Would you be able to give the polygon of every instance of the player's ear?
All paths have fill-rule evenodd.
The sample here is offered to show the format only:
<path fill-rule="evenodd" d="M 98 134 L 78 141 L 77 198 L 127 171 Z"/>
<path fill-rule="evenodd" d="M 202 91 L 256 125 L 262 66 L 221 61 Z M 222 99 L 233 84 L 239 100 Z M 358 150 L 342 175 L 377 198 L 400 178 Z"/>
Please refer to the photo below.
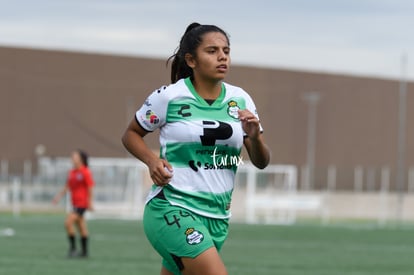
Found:
<path fill-rule="evenodd" d="M 196 67 L 196 61 L 194 57 L 190 53 L 186 53 L 188 54 L 185 54 L 184 59 L 185 57 L 185 61 L 188 66 L 193 69 Z"/>

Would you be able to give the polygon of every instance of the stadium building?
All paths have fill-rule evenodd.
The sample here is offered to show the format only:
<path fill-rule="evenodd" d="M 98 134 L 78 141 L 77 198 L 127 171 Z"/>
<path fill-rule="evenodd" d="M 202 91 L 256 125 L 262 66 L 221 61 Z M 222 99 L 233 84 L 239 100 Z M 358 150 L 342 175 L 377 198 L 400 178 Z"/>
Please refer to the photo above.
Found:
<path fill-rule="evenodd" d="M 36 159 L 36 149 L 43 145 L 47 156 L 66 156 L 75 148 L 85 148 L 91 155 L 99 157 L 128 157 L 120 141 L 123 131 L 149 93 L 164 84 L 169 84 L 169 71 L 164 60 L 85 53 L 0 47 L 0 159 L 8 160 L 12 170 L 19 170 L 24 159 Z M 243 88 L 250 93 L 256 103 L 268 143 L 272 151 L 272 163 L 291 164 L 301 167 L 313 160 L 316 187 L 326 184 L 327 167 L 335 167 L 337 188 L 342 189 L 352 188 L 355 167 L 371 168 L 371 177 L 379 178 L 381 167 L 389 167 L 391 174 L 391 185 L 395 187 L 398 139 L 399 80 L 277 69 L 238 66 L 234 65 L 226 81 Z M 407 179 L 409 167 L 414 165 L 414 127 L 410 127 L 414 122 L 414 83 L 409 83 L 408 87 L 405 146 L 405 172 Z M 150 135 L 145 139 L 156 151 L 158 142 L 155 135 Z"/>

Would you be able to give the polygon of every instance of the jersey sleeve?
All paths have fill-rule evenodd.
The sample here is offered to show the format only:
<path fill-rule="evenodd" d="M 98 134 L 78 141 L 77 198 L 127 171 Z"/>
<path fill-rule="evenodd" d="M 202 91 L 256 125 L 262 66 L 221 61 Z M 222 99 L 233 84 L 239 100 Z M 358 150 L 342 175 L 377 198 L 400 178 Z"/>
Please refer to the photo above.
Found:
<path fill-rule="evenodd" d="M 151 132 L 155 130 L 165 124 L 168 105 L 169 101 L 165 93 L 166 86 L 164 86 L 156 90 L 152 93 L 149 96 L 145 101 L 141 108 L 136 112 L 135 116 L 136 120 L 141 127 L 147 131 Z"/>
<path fill-rule="evenodd" d="M 260 121 L 260 119 L 254 102 L 250 96 L 246 92 L 246 109 L 248 110 L 256 116 L 259 121 Z M 263 133 L 263 128 L 261 124 L 259 124 L 260 128 L 260 132 Z M 247 135 L 244 131 L 243 133 L 246 138 Z"/>

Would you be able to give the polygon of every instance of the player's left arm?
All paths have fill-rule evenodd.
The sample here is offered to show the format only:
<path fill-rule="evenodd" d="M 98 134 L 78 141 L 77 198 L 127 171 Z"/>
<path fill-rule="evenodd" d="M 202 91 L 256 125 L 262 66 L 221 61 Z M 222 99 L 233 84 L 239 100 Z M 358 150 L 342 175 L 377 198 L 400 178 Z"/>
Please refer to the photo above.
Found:
<path fill-rule="evenodd" d="M 88 197 L 87 199 L 88 203 L 88 210 L 93 210 L 93 194 L 94 182 L 92 176 L 92 175 L 89 169 L 85 171 L 85 179 L 87 187 L 87 191 L 88 191 L 87 195 Z"/>
<path fill-rule="evenodd" d="M 92 211 L 94 210 L 93 201 L 93 186 L 89 186 L 88 189 L 88 197 L 89 195 L 88 202 L 88 210 Z"/>
<path fill-rule="evenodd" d="M 67 192 L 68 192 L 69 188 L 69 183 L 66 183 L 65 185 L 59 193 L 53 198 L 52 203 L 56 205 Z"/>
<path fill-rule="evenodd" d="M 243 131 L 248 135 L 244 139 L 244 144 L 246 148 L 251 161 L 256 167 L 260 169 L 264 169 L 269 163 L 270 159 L 270 151 L 267 145 L 265 144 L 263 135 L 261 131 L 259 120 L 254 114 L 249 111 L 250 110 L 244 109 L 246 110 L 239 110 L 239 118 L 242 124 Z"/>

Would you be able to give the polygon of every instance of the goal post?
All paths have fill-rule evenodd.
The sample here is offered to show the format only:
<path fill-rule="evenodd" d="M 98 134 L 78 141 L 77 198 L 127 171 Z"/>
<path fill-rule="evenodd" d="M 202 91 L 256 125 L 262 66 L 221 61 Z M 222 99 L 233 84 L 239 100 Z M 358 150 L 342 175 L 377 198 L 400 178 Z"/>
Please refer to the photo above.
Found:
<path fill-rule="evenodd" d="M 296 166 L 290 165 L 271 165 L 263 170 L 259 170 L 250 164 L 239 167 L 238 175 L 245 174 L 246 186 L 245 215 L 245 219 L 247 223 L 257 223 L 261 222 L 270 223 L 293 223 L 295 220 L 295 212 L 294 207 L 291 207 L 291 199 L 297 194 L 297 170 Z"/>
<path fill-rule="evenodd" d="M 88 218 L 108 218 L 131 219 L 140 219 L 142 216 L 146 195 L 151 187 L 152 183 L 147 171 L 147 167 L 140 161 L 133 159 L 124 159 L 98 158 L 90 160 L 90 166 L 96 185 L 94 189 L 94 210 L 86 213 Z"/>

